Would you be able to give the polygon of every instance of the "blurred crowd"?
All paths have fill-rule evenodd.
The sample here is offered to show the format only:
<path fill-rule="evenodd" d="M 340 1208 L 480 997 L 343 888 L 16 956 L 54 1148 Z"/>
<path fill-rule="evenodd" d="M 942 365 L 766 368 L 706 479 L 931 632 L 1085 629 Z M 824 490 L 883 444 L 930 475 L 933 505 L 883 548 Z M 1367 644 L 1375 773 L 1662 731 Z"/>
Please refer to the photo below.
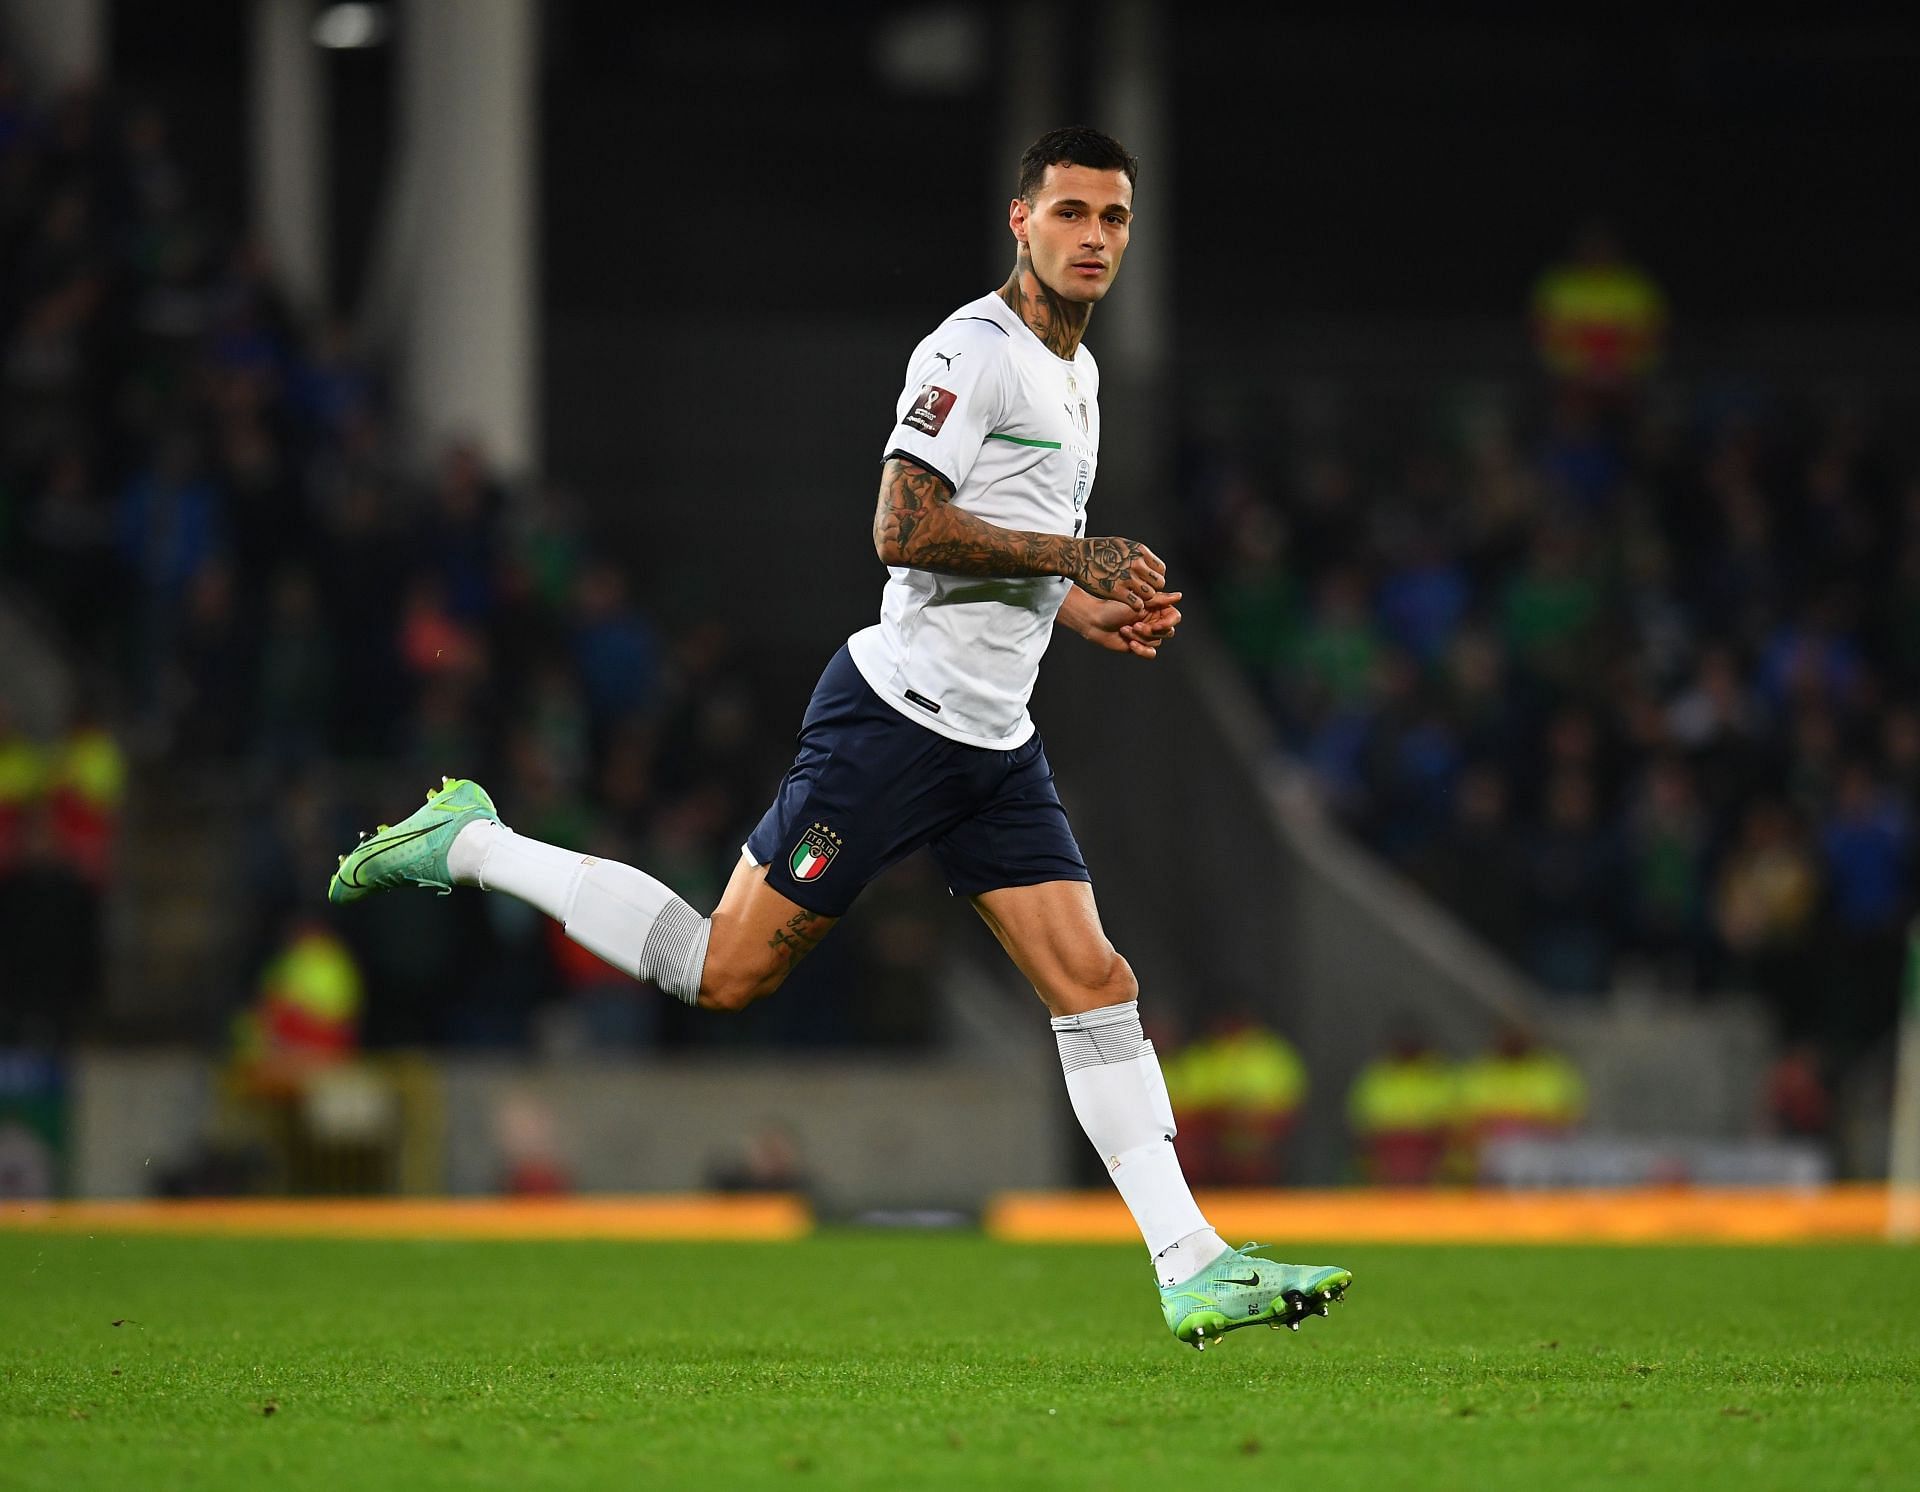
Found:
<path fill-rule="evenodd" d="M 391 423 L 381 369 L 341 323 L 295 315 L 258 246 L 205 216 L 159 112 L 83 88 L 36 103 L 0 58 L 0 577 L 79 683 L 68 718 L 33 731 L 0 711 L 0 929 L 14 1011 L 41 1015 L 0 1040 L 68 1039 L 99 1003 L 101 919 L 129 784 L 212 784 L 237 847 L 205 891 L 236 901 L 248 944 L 223 1002 L 249 1052 L 281 1030 L 374 1047 L 424 1042 L 593 1050 L 663 1043 L 914 1044 L 933 1038 L 929 977 L 940 950 L 904 872 L 802 967 L 790 992 L 739 1022 L 701 1021 L 614 974 L 510 899 L 378 898 L 340 918 L 320 898 L 335 854 L 447 772 L 480 777 L 523 832 L 644 865 L 709 907 L 790 751 L 759 661 L 711 616 L 661 626 L 617 552 L 562 489 L 503 481 L 476 438 L 412 460 Z M 1907 412 L 1881 402 L 1659 381 L 1665 308 L 1655 287 L 1593 230 L 1538 287 L 1532 312 L 1545 370 L 1535 386 L 1264 401 L 1193 431 L 1183 461 L 1183 549 L 1215 623 L 1335 813 L 1553 992 L 1592 997 L 1627 984 L 1761 994 L 1787 1037 L 1837 1061 L 1872 1043 L 1889 1025 L 1915 887 L 1910 806 L 1920 781 L 1920 479 Z"/>
<path fill-rule="evenodd" d="M 1725 989 L 1759 994 L 1787 1037 L 1844 1063 L 1884 1036 L 1896 1008 L 1905 930 L 1916 903 L 1912 807 L 1920 780 L 1920 477 L 1910 412 L 1891 401 L 1726 384 L 1683 386 L 1656 375 L 1665 310 L 1656 290 L 1595 233 L 1538 287 L 1534 319 L 1544 367 L 1537 382 L 1426 391 L 1271 392 L 1228 420 L 1211 410 L 1194 425 L 1184 461 L 1184 557 L 1203 576 L 1208 611 L 1327 805 L 1358 834 L 1554 993 L 1585 998 L 1632 986 L 1684 997 Z"/>
<path fill-rule="evenodd" d="M 435 1042 L 595 1049 L 680 1041 L 909 1044 L 928 1039 L 933 1002 L 924 996 L 932 942 L 882 903 L 866 929 L 823 946 L 776 1008 L 736 1023 L 690 1022 L 685 1010 L 620 978 L 522 908 L 496 898 L 384 898 L 337 917 L 323 903 L 325 879 L 357 830 L 405 813 L 443 772 L 482 779 L 521 832 L 648 866 L 698 905 L 710 907 L 790 753 L 789 722 L 766 719 L 758 664 L 712 616 L 665 628 L 636 594 L 624 558 L 561 490 L 504 483 L 477 439 L 411 460 L 391 423 L 381 369 L 340 323 L 296 316 L 258 246 L 205 216 L 159 112 L 80 87 L 37 106 L 0 59 L 0 599 L 23 607 L 83 696 L 101 706 L 33 730 L 0 717 L 0 926 L 44 918 L 49 876 L 79 885 L 71 939 L 96 950 L 114 816 L 131 757 L 136 788 L 206 805 L 229 852 L 202 890 L 234 902 L 249 945 L 220 1003 L 230 1013 L 267 995 L 322 937 L 341 948 L 366 992 L 351 1003 L 354 1040 L 372 1045 Z M 62 1037 L 98 1009 L 98 953 L 34 996 L 64 1009 Z M 76 792 L 109 822 L 81 825 Z M 176 875 L 200 863 L 181 843 Z M 16 963 L 12 994 L 29 993 Z"/>

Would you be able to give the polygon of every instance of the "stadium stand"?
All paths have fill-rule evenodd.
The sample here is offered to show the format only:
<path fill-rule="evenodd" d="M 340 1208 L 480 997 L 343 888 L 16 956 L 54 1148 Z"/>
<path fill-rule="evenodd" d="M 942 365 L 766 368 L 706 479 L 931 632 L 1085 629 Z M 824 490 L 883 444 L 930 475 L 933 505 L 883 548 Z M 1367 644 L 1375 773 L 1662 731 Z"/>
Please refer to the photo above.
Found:
<path fill-rule="evenodd" d="M 629 573 L 563 489 L 502 482 L 478 441 L 453 442 L 425 474 L 399 458 L 382 370 L 339 324 L 306 325 L 290 311 L 260 250 L 203 211 L 163 113 L 105 92 L 73 87 L 40 105 L 0 66 L 0 600 L 21 611 L 82 696 L 101 699 L 111 734 L 76 716 L 0 734 L 0 922 L 57 917 L 48 970 L 13 969 L 29 1005 L 61 1011 L 58 1034 L 222 1039 L 261 970 L 319 904 L 334 855 L 364 826 L 448 772 L 482 777 L 523 829 L 669 871 L 694 900 L 709 902 L 787 757 L 787 725 L 763 718 L 756 661 L 712 611 L 663 626 L 634 595 Z M 366 1043 L 612 1049 L 664 1044 L 918 1046 L 932 1037 L 932 1002 L 916 999 L 939 938 L 903 937 L 884 907 L 801 971 L 803 994 L 735 1023 L 706 1022 L 630 986 L 505 904 L 457 897 L 436 916 L 371 912 L 334 922 L 367 977 Z M 103 973 L 101 898 L 119 896 L 137 979 Z M 124 826 L 128 850 L 109 883 L 106 844 Z M 126 824 L 116 823 L 125 754 L 134 764 Z"/>
<path fill-rule="evenodd" d="M 1816 1043 L 1832 1071 L 1887 1033 L 1897 997 L 1903 930 L 1915 906 L 1911 798 L 1920 766 L 1920 491 L 1907 414 L 1892 401 L 1795 388 L 1664 381 L 1607 403 L 1547 380 L 1393 396 L 1358 387 L 1293 402 L 1273 388 L 1236 429 L 1191 441 L 1182 545 L 1239 666 L 1324 797 L 1359 836 L 1560 997 L 1596 1000 L 1627 985 L 1685 1000 L 1726 989 L 1758 992 L 1789 1040 Z"/>

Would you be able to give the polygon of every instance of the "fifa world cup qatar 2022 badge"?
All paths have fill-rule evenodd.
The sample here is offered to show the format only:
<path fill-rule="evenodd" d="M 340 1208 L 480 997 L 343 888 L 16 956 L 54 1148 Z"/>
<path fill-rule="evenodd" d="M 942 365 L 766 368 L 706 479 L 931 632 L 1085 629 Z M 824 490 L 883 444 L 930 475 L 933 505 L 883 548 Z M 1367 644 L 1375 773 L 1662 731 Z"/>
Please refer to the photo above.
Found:
<path fill-rule="evenodd" d="M 957 401 L 957 397 L 953 392 L 929 383 L 920 390 L 902 423 L 908 428 L 929 436 L 937 436 Z"/>
<path fill-rule="evenodd" d="M 815 880 L 824 874 L 841 847 L 842 837 L 820 822 L 815 822 L 805 832 L 790 856 L 789 867 L 795 880 L 803 882 Z"/>

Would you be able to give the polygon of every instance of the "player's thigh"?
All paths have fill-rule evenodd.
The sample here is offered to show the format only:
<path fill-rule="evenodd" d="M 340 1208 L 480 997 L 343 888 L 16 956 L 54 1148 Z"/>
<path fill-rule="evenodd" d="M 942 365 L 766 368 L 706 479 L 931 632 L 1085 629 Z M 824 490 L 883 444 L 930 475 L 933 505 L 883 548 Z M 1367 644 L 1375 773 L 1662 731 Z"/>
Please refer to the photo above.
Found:
<path fill-rule="evenodd" d="M 701 983 L 700 1003 L 710 1008 L 737 1009 L 776 989 L 790 971 L 826 934 L 838 918 L 810 911 L 767 883 L 767 868 L 743 854 L 736 864 L 720 902 L 712 915 L 707 955 Z"/>
<path fill-rule="evenodd" d="M 978 912 L 1054 1016 L 1079 1013 L 1132 1000 L 1139 992 L 1132 971 L 1104 934 L 1089 881 L 1062 880 L 987 890 L 970 897 Z"/>
<path fill-rule="evenodd" d="M 893 864 L 954 827 L 974 806 L 967 770 L 977 752 L 905 718 L 867 686 L 844 646 L 822 675 L 804 721 L 796 757 L 744 847 L 752 860 L 765 868 L 766 885 L 796 905 L 837 919 L 849 911 L 863 888 Z"/>

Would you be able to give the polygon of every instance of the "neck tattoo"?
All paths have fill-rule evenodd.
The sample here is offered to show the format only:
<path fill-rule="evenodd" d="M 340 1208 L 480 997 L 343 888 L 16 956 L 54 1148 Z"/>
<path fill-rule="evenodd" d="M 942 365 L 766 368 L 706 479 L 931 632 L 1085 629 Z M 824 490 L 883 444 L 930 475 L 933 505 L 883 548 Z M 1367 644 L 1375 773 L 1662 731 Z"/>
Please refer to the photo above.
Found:
<path fill-rule="evenodd" d="M 1092 304 L 1068 301 L 1042 282 L 1034 271 L 1029 251 L 1023 247 L 1019 252 L 1014 270 L 998 293 L 1006 303 L 1056 356 L 1066 360 L 1073 359 L 1083 337 L 1092 312 Z"/>

